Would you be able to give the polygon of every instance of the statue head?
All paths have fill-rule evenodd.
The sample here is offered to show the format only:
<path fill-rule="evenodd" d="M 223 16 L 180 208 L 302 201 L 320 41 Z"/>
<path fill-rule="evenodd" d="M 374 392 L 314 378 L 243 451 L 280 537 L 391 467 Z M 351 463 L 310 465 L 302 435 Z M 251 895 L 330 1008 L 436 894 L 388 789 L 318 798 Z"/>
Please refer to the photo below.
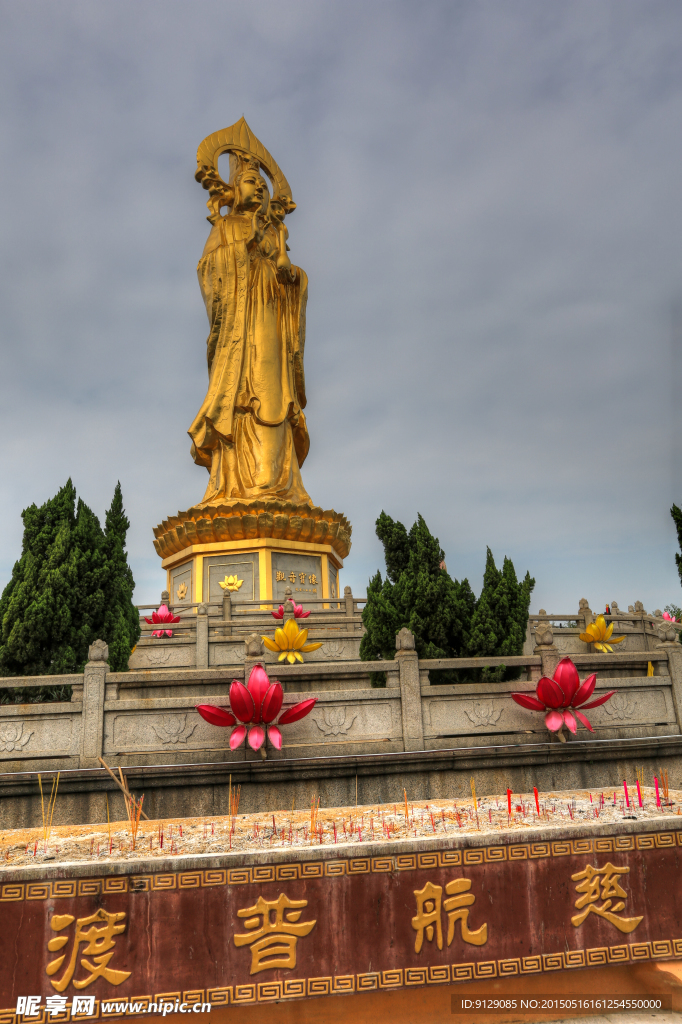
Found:
<path fill-rule="evenodd" d="M 252 213 L 260 209 L 263 213 L 267 212 L 269 201 L 269 192 L 267 184 L 256 161 L 244 160 L 241 168 L 232 178 L 231 184 L 233 189 L 232 209 L 236 213 Z"/>

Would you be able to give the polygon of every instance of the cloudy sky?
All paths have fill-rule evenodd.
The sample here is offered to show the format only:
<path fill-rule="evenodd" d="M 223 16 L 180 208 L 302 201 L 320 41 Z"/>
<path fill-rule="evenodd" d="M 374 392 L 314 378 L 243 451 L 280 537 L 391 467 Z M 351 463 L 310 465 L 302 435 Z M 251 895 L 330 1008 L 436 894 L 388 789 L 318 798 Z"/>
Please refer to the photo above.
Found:
<path fill-rule="evenodd" d="M 262 0 L 258 3 L 174 0 L 0 1 L 0 536 L 0 587 L 20 552 L 22 508 L 48 499 L 71 475 L 82 498 L 102 515 L 120 478 L 130 519 L 129 548 L 140 602 L 155 601 L 165 581 L 152 542 L 152 526 L 202 496 L 207 474 L 190 460 L 187 430 L 205 394 L 207 321 L 194 271 L 208 230 L 204 192 L 193 179 L 196 149 L 203 137 L 243 116 L 286 173 L 299 209 L 288 219 L 292 259 L 310 274 L 306 360 L 311 448 L 303 480 L 316 503 L 344 512 L 353 523 L 353 548 L 341 580 L 363 595 L 368 578 L 383 562 L 373 523 L 382 508 L 409 525 L 420 511 L 446 551 L 448 569 L 480 590 L 486 545 L 537 578 L 532 608 L 571 613 L 584 595 L 595 609 L 615 598 L 623 608 L 639 598 L 649 610 L 682 600 L 674 559 L 676 540 L 668 507 L 682 500 L 682 365 L 682 4 L 677 0 L 405 0 Z"/>

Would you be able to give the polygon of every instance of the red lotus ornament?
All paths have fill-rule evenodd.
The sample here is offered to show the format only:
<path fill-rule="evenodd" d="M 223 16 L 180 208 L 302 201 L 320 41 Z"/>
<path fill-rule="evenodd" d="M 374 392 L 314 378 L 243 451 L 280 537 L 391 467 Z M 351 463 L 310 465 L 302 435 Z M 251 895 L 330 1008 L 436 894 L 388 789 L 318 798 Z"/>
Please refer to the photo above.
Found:
<path fill-rule="evenodd" d="M 283 692 L 280 681 L 271 682 L 262 665 L 255 665 L 251 672 L 246 686 L 236 679 L 232 681 L 229 692 L 230 710 L 212 705 L 199 705 L 195 708 L 203 718 L 211 724 L 224 727 L 235 726 L 229 740 L 230 750 L 236 750 L 247 736 L 248 724 L 248 742 L 253 750 L 259 750 L 265 740 L 265 725 L 268 737 L 276 749 L 280 750 L 282 746 L 282 735 L 279 727 L 299 720 L 306 716 L 317 702 L 317 698 L 308 699 L 288 708 L 281 714 L 277 723 L 272 724 L 282 708 Z"/>
<path fill-rule="evenodd" d="M 157 624 L 176 623 L 180 621 L 180 616 L 174 616 L 165 604 L 162 604 L 157 611 L 152 612 L 152 619 L 145 617 L 145 621 L 150 624 Z M 172 637 L 173 631 L 168 629 L 164 630 L 154 630 L 150 636 L 158 638 L 165 636 Z"/>
<path fill-rule="evenodd" d="M 290 602 L 292 603 L 294 618 L 299 619 L 306 618 L 311 614 L 310 610 L 304 612 L 302 605 L 299 605 L 294 602 Z M 274 618 L 279 620 L 283 619 L 284 613 L 284 606 L 280 604 L 279 608 L 271 613 Z"/>
<path fill-rule="evenodd" d="M 545 723 L 551 732 L 557 732 L 561 740 L 566 741 L 561 732 L 563 724 L 575 735 L 577 731 L 576 717 L 588 730 L 593 731 L 592 727 L 586 716 L 577 710 L 580 706 L 585 710 L 597 707 L 607 702 L 617 691 L 613 690 L 589 702 L 596 685 L 596 673 L 591 674 L 581 685 L 577 669 L 570 658 L 564 658 L 559 662 L 552 679 L 544 677 L 539 680 L 536 689 L 536 697 L 521 693 L 512 693 L 511 697 L 519 705 L 530 710 L 545 711 Z"/>

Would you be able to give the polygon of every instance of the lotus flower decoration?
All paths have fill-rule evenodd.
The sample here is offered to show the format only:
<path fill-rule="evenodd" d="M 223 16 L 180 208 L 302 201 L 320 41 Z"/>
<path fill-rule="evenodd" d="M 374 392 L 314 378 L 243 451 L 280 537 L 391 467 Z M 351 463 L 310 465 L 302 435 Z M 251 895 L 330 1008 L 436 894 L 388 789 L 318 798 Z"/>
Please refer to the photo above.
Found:
<path fill-rule="evenodd" d="M 279 727 L 295 722 L 305 717 L 317 702 L 317 698 L 310 698 L 288 708 L 280 715 L 277 723 L 273 724 L 282 709 L 283 691 L 280 681 L 271 681 L 262 666 L 256 664 L 251 672 L 246 686 L 236 679 L 232 681 L 229 693 L 230 709 L 211 705 L 197 705 L 196 710 L 210 724 L 224 727 L 235 726 L 230 736 L 229 745 L 231 750 L 237 749 L 248 735 L 248 744 L 256 752 L 265 742 L 265 728 L 272 744 L 279 751 L 282 746 L 282 735 Z"/>
<path fill-rule="evenodd" d="M 614 653 L 611 644 L 617 644 L 623 641 L 625 637 L 612 638 L 613 626 L 613 622 L 607 626 L 603 615 L 599 615 L 594 623 L 588 624 L 585 632 L 580 634 L 580 639 L 584 642 L 594 644 L 596 650 L 603 652 L 607 652 Z"/>
<path fill-rule="evenodd" d="M 236 574 L 234 575 L 226 575 L 223 581 L 219 581 L 219 585 L 222 590 L 230 592 L 237 592 L 243 584 L 244 580 L 240 580 Z"/>
<path fill-rule="evenodd" d="M 677 621 L 675 617 L 670 614 L 666 611 L 664 611 L 662 615 L 663 619 L 667 621 L 673 622 L 673 623 Z"/>
<path fill-rule="evenodd" d="M 322 642 L 306 643 L 309 630 L 301 630 L 294 619 L 289 619 L 283 627 L 276 630 L 274 640 L 265 636 L 261 637 L 267 649 L 279 654 L 278 661 L 286 660 L 293 665 L 296 661 L 303 662 L 302 653 L 308 653 L 322 647 Z"/>
<path fill-rule="evenodd" d="M 594 700 L 590 701 L 596 685 L 596 673 L 591 674 L 581 685 L 577 669 L 570 658 L 563 658 L 559 663 L 552 679 L 544 677 L 539 680 L 536 689 L 536 697 L 523 693 L 512 693 L 511 697 L 516 703 L 525 708 L 545 712 L 545 724 L 550 731 L 558 733 L 559 739 L 565 742 L 562 730 L 564 724 L 572 734 L 576 734 L 577 728 L 576 717 L 590 732 L 594 731 L 586 716 L 576 709 L 581 707 L 585 710 L 597 707 L 607 702 L 618 691 L 612 690 Z"/>
<path fill-rule="evenodd" d="M 293 614 L 296 619 L 306 618 L 311 614 L 310 610 L 304 612 L 302 605 L 299 605 L 294 602 L 291 602 L 293 610 Z M 279 608 L 271 613 L 274 619 L 282 620 L 284 616 L 284 606 L 280 604 Z"/>
<path fill-rule="evenodd" d="M 149 624 L 155 625 L 159 624 L 176 623 L 180 621 L 180 617 L 173 615 L 165 604 L 162 604 L 157 611 L 152 612 L 152 618 L 145 617 L 145 621 Z M 154 630 L 150 636 L 160 638 L 165 635 L 172 638 L 173 631 L 168 629 Z"/>

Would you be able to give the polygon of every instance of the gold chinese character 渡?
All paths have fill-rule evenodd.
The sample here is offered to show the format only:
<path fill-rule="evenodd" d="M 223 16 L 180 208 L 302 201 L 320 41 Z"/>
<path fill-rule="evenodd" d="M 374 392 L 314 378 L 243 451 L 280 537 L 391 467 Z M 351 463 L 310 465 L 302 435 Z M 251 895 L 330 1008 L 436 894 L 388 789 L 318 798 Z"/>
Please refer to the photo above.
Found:
<path fill-rule="evenodd" d="M 297 923 L 303 910 L 307 905 L 308 900 L 290 900 L 283 892 L 277 900 L 268 901 L 260 897 L 253 906 L 238 910 L 238 916 L 246 919 L 243 924 L 248 933 L 235 933 L 234 942 L 237 947 L 250 945 L 252 957 L 250 974 L 273 968 L 292 968 L 296 966 L 296 944 L 299 937 L 307 936 L 315 926 L 316 920 Z M 273 912 L 275 916 L 274 921 L 270 919 Z"/>
<path fill-rule="evenodd" d="M 282 582 L 286 580 L 286 579 L 285 575 L 283 571 L 278 570 L 277 572 L 276 570 L 276 582 Z"/>
<path fill-rule="evenodd" d="M 448 882 L 445 887 L 448 898 L 442 902 L 442 886 L 427 882 L 422 890 L 414 890 L 417 901 L 417 914 L 412 919 L 412 926 L 417 932 L 415 943 L 415 952 L 419 953 L 422 948 L 425 934 L 428 941 L 433 941 L 435 930 L 436 942 L 439 950 L 443 948 L 441 917 L 441 908 L 446 909 L 448 920 L 447 945 L 451 944 L 454 938 L 455 924 L 459 921 L 462 940 L 472 945 L 484 945 L 487 940 L 487 922 L 473 932 L 468 926 L 469 907 L 475 902 L 475 896 L 467 891 L 471 888 L 471 880 L 460 878 Z"/>
<path fill-rule="evenodd" d="M 289 579 L 291 583 L 295 583 L 296 581 L 296 573 L 292 571 L 291 571 L 289 575 Z"/>
<path fill-rule="evenodd" d="M 317 582 L 317 578 L 316 574 L 310 574 L 309 576 L 309 580 L 310 584 L 316 586 L 318 581 Z"/>
<path fill-rule="evenodd" d="M 94 982 L 98 977 L 102 977 L 112 985 L 119 985 L 129 977 L 131 972 L 117 970 L 107 967 L 114 954 L 115 939 L 112 937 L 125 931 L 125 912 L 109 913 L 101 908 L 89 917 L 75 919 L 71 914 L 53 915 L 51 921 L 51 929 L 56 932 L 62 931 L 70 926 L 76 921 L 76 929 L 70 958 L 62 976 L 50 984 L 59 992 L 63 992 L 71 981 L 75 972 L 80 945 L 85 945 L 80 965 L 91 973 L 87 978 L 72 981 L 75 988 L 82 989 Z M 48 942 L 48 950 L 53 953 L 63 948 L 69 941 L 69 935 L 52 937 Z M 46 973 L 51 977 L 59 971 L 67 957 L 65 953 L 48 963 Z M 87 960 L 84 956 L 92 956 L 94 964 Z"/>
<path fill-rule="evenodd" d="M 627 894 L 618 881 L 618 876 L 630 872 L 630 867 L 616 867 L 609 862 L 602 869 L 589 865 L 581 872 L 572 875 L 572 881 L 580 881 L 575 890 L 583 894 L 575 903 L 575 907 L 583 912 L 571 917 L 572 923 L 575 927 L 580 926 L 590 913 L 594 913 L 608 921 L 623 933 L 631 933 L 642 920 L 642 916 L 629 918 L 617 916 L 624 907 L 623 899 L 627 898 Z M 612 906 L 613 896 L 621 898 Z M 594 905 L 600 900 L 604 901 L 601 906 Z"/>

